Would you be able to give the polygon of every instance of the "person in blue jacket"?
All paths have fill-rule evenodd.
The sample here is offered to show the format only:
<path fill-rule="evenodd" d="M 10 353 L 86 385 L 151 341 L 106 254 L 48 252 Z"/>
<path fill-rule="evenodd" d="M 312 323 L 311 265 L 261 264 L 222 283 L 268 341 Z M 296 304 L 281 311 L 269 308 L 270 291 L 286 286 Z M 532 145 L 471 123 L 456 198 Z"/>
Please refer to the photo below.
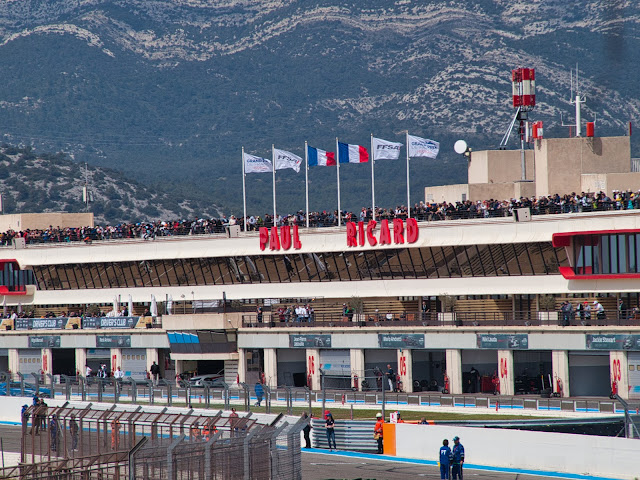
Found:
<path fill-rule="evenodd" d="M 465 456 L 464 448 L 460 441 L 459 437 L 456 436 L 453 438 L 454 444 L 452 455 L 452 479 L 456 479 L 463 480 L 463 467 Z"/>
<path fill-rule="evenodd" d="M 448 439 L 443 439 L 443 445 L 439 451 L 439 459 L 441 479 L 449 479 L 449 468 L 451 463 L 452 457 L 452 452 L 448 445 L 449 444 Z"/>

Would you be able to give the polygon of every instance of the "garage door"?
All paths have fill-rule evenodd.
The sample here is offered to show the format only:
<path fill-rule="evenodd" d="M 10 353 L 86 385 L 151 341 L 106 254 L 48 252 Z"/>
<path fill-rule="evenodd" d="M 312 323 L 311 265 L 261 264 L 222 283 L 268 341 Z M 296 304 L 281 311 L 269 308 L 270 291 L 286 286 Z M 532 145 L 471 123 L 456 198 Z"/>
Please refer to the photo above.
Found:
<path fill-rule="evenodd" d="M 42 369 L 41 349 L 24 349 L 19 351 L 19 371 L 24 375 L 29 376 L 33 373 L 40 373 Z M 26 379 L 27 383 L 33 381 L 33 377 Z"/>
<path fill-rule="evenodd" d="M 609 354 L 605 353 L 591 354 L 587 352 L 571 352 L 569 355 L 569 372 L 570 390 L 571 396 L 609 396 L 611 390 L 610 379 Z"/>
<path fill-rule="evenodd" d="M 640 352 L 628 352 L 628 377 L 630 390 L 629 391 L 629 395 L 631 399 L 640 399 Z"/>
<path fill-rule="evenodd" d="M 335 376 L 351 376 L 350 355 L 350 350 L 320 350 L 320 359 L 321 367 L 325 373 L 325 374 Z"/>
<path fill-rule="evenodd" d="M 143 380 L 147 378 L 147 372 L 146 349 L 122 349 L 122 369 L 125 374 L 125 378 L 130 377 L 134 378 L 136 380 Z"/>

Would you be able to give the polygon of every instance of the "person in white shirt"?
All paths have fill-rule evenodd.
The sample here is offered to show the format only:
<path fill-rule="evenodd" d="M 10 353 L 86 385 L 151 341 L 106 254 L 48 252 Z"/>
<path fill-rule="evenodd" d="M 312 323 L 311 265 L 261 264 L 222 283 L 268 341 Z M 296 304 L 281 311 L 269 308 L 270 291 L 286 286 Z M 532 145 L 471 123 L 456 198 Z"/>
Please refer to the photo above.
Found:
<path fill-rule="evenodd" d="M 116 370 L 113 374 L 114 377 L 116 382 L 116 387 L 118 391 L 119 392 L 121 388 L 123 379 L 124 377 L 124 372 L 122 371 L 120 366 L 118 366 Z"/>
<path fill-rule="evenodd" d="M 87 364 L 86 367 L 86 373 L 85 377 L 88 378 L 91 376 L 92 371 L 91 366 L 90 368 Z"/>

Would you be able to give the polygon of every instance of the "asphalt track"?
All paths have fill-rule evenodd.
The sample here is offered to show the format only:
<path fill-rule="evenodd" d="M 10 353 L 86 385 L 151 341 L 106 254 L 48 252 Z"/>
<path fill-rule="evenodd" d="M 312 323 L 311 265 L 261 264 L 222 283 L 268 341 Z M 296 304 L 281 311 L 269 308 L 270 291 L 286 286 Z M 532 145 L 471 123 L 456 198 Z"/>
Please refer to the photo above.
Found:
<path fill-rule="evenodd" d="M 399 461 L 394 457 L 389 457 L 349 452 L 328 452 L 324 450 L 312 449 L 303 451 L 303 480 L 400 480 L 431 479 L 440 479 L 440 468 L 432 462 L 424 463 L 415 463 L 411 461 Z M 589 480 L 616 480 L 611 478 L 557 473 L 556 475 L 545 472 L 538 472 L 500 471 L 486 467 L 473 468 L 473 464 L 465 465 L 464 476 L 465 480 L 539 480 L 543 478 L 553 478 Z"/>

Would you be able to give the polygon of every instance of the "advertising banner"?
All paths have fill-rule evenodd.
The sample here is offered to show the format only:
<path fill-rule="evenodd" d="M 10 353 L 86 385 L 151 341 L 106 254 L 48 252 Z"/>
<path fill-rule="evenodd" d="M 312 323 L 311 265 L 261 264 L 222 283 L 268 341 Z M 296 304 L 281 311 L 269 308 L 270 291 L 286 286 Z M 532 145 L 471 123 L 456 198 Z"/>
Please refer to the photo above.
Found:
<path fill-rule="evenodd" d="M 524 350 L 528 349 L 528 334 L 477 334 L 477 347 L 483 349 L 503 349 Z"/>
<path fill-rule="evenodd" d="M 60 348 L 61 342 L 61 337 L 58 335 L 52 336 L 46 335 L 48 336 L 29 336 L 28 341 L 29 348 Z"/>
<path fill-rule="evenodd" d="M 35 330 L 58 329 L 64 329 L 66 326 L 69 319 L 60 317 L 62 318 L 19 318 L 15 319 L 14 324 L 16 330 Z"/>
<path fill-rule="evenodd" d="M 89 318 L 85 318 L 83 322 L 83 329 L 89 329 L 93 328 L 100 329 L 126 329 L 135 328 L 140 317 L 91 317 Z"/>
<path fill-rule="evenodd" d="M 640 350 L 640 335 L 620 334 L 586 334 L 586 348 L 590 350 Z"/>
<path fill-rule="evenodd" d="M 290 348 L 331 348 L 332 340 L 331 335 L 326 335 L 320 334 L 316 335 L 312 334 L 289 334 L 289 340 Z"/>
<path fill-rule="evenodd" d="M 380 348 L 389 348 L 398 349 L 403 348 L 407 349 L 416 348 L 424 348 L 425 342 L 424 334 L 378 334 L 378 343 Z"/>
<path fill-rule="evenodd" d="M 96 335 L 96 348 L 131 348 L 131 335 Z"/>

